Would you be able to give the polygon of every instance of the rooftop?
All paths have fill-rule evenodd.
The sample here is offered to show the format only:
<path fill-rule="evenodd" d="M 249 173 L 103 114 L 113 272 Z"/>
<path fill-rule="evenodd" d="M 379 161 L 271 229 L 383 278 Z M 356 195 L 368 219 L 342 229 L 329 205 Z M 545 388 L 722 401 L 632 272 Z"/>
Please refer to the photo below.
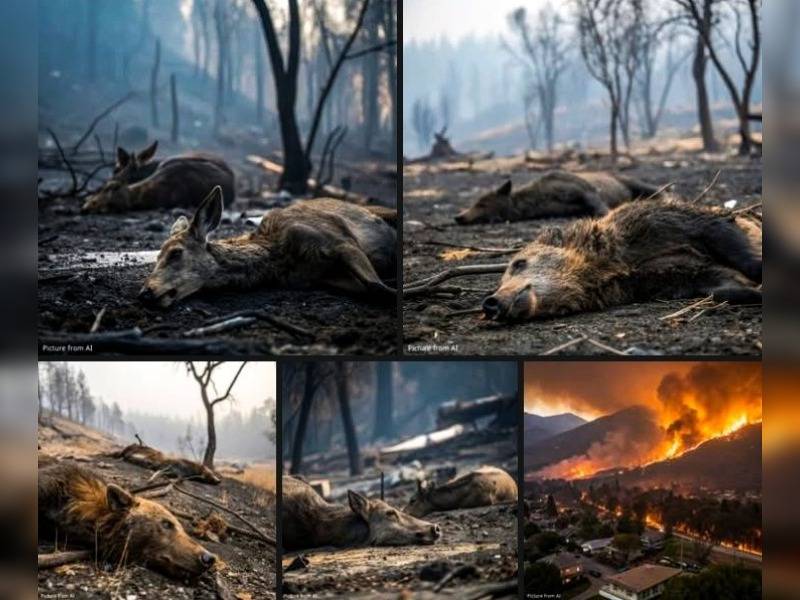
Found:
<path fill-rule="evenodd" d="M 549 555 L 539 560 L 549 563 L 560 569 L 565 569 L 579 566 L 580 561 L 570 554 L 565 552 L 560 552 L 560 553 Z"/>
<path fill-rule="evenodd" d="M 645 564 L 616 575 L 610 576 L 607 578 L 609 582 L 633 592 L 638 593 L 651 588 L 681 573 L 681 569 L 651 564 Z"/>

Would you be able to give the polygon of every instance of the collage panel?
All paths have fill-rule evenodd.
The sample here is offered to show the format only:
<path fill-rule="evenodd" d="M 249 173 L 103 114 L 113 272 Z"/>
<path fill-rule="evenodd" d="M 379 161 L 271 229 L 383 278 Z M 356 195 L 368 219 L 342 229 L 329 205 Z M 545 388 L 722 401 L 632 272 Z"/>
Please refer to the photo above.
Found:
<path fill-rule="evenodd" d="M 40 598 L 161 598 L 195 600 L 199 598 L 276 598 L 276 364 L 269 362 L 47 362 L 39 362 L 38 447 L 38 592 Z"/>
<path fill-rule="evenodd" d="M 757 356 L 761 355 L 762 209 L 760 2 L 672 2 L 613 0 L 486 2 L 406 0 L 403 15 L 403 345 L 406 355 L 572 355 Z"/>
<path fill-rule="evenodd" d="M 397 0 L 267 2 L 263 0 L 52 0 L 38 14 L 38 335 L 40 355 L 88 357 L 96 355 L 201 356 L 305 354 L 386 355 L 396 352 L 398 339 L 397 130 Z"/>
<path fill-rule="evenodd" d="M 526 598 L 629 600 L 656 597 L 668 600 L 712 597 L 741 600 L 759 600 L 762 596 L 762 371 L 761 362 L 527 362 L 524 368 L 524 581 Z"/>
<path fill-rule="evenodd" d="M 518 598 L 518 424 L 520 405 L 516 362 L 289 362 L 282 362 L 282 432 L 283 470 L 281 503 L 283 598 Z"/>

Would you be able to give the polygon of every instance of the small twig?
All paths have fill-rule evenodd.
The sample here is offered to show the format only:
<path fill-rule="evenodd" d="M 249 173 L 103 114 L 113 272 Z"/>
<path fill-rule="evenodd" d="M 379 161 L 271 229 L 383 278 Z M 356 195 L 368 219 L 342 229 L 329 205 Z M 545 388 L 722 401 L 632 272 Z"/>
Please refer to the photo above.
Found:
<path fill-rule="evenodd" d="M 49 554 L 38 554 L 38 569 L 49 569 L 64 565 L 83 561 L 91 558 L 91 552 L 87 550 L 82 550 L 78 551 L 56 552 Z"/>
<path fill-rule="evenodd" d="M 591 338 L 586 338 L 586 342 L 591 344 L 597 347 L 610 353 L 622 356 L 627 356 L 627 353 L 607 345 L 595 339 Z"/>
<path fill-rule="evenodd" d="M 541 355 L 550 355 L 554 354 L 583 342 L 587 340 L 587 335 L 581 335 L 580 337 L 572 339 L 566 342 L 556 346 L 548 350 L 541 353 Z"/>
<path fill-rule="evenodd" d="M 728 301 L 723 301 L 718 304 L 714 305 L 704 308 L 695 314 L 690 317 L 686 322 L 691 322 L 697 319 L 701 316 L 709 311 L 728 306 Z"/>
<path fill-rule="evenodd" d="M 446 242 L 441 242 L 433 240 L 422 241 L 423 244 L 448 247 L 471 250 L 476 252 L 496 254 L 498 255 L 509 254 L 514 254 L 520 251 L 524 247 L 508 248 L 504 248 L 486 247 L 466 245 L 457 244 Z"/>
<path fill-rule="evenodd" d="M 495 264 L 477 265 L 467 265 L 452 267 L 442 272 L 427 278 L 411 283 L 403 289 L 403 296 L 407 297 L 424 293 L 433 290 L 435 286 L 444 281 L 457 277 L 496 273 L 503 273 L 507 267 L 507 263 L 493 263 Z"/>
<path fill-rule="evenodd" d="M 471 308 L 451 311 L 444 317 L 448 318 L 466 315 L 471 314 L 476 314 L 483 313 L 483 309 L 480 307 Z"/>
<path fill-rule="evenodd" d="M 762 207 L 763 202 L 759 202 L 752 205 L 735 210 L 731 211 L 730 214 L 733 215 L 749 212 L 750 211 Z"/>
<path fill-rule="evenodd" d="M 714 187 L 718 180 L 723 169 L 719 169 L 714 176 L 711 181 L 691 202 L 696 203 L 698 202 Z"/>
<path fill-rule="evenodd" d="M 314 334 L 308 330 L 294 325 L 276 317 L 270 314 L 265 310 L 254 310 L 248 309 L 239 311 L 220 317 L 216 317 L 205 322 L 203 326 L 209 326 L 238 317 L 250 317 L 264 321 L 277 328 L 292 334 L 300 336 L 314 337 Z"/>
<path fill-rule="evenodd" d="M 93 334 L 98 331 L 102 320 L 106 312 L 107 307 L 103 306 L 98 312 L 90 329 L 89 333 Z"/>
<path fill-rule="evenodd" d="M 675 182 L 669 182 L 660 187 L 654 192 L 649 196 L 644 199 L 649 200 L 654 198 L 658 196 L 665 191 L 671 187 L 675 185 Z"/>
<path fill-rule="evenodd" d="M 476 568 L 472 565 L 462 565 L 455 568 L 450 571 L 434 586 L 433 591 L 435 593 L 439 593 L 445 586 L 448 583 L 455 578 L 475 574 Z"/>
<path fill-rule="evenodd" d="M 236 316 L 209 326 L 199 327 L 185 331 L 182 335 L 184 337 L 201 337 L 207 335 L 220 333 L 243 327 L 254 323 L 257 319 L 253 317 Z"/>
<path fill-rule="evenodd" d="M 666 320 L 676 318 L 696 308 L 701 308 L 705 306 L 710 302 L 713 302 L 713 295 L 709 295 L 679 310 L 664 316 L 660 317 L 659 320 Z"/>
<path fill-rule="evenodd" d="M 48 128 L 47 130 L 52 138 L 56 146 L 62 161 L 69 171 L 72 181 L 72 190 L 75 191 L 78 187 L 77 176 L 74 169 L 66 156 L 62 146 L 58 138 L 52 129 Z"/>
<path fill-rule="evenodd" d="M 174 485 L 174 489 L 186 495 L 195 499 L 209 504 L 235 517 L 256 533 L 258 534 L 260 539 L 271 545 L 275 545 L 275 540 L 262 531 L 256 526 L 243 517 L 235 511 L 216 502 L 207 498 L 189 492 L 176 484 Z"/>
<path fill-rule="evenodd" d="M 99 114 L 91 123 L 87 130 L 72 149 L 71 153 L 72 155 L 76 154 L 82 144 L 90 137 L 98 123 L 117 108 L 135 96 L 135 92 L 131 91 Z"/>

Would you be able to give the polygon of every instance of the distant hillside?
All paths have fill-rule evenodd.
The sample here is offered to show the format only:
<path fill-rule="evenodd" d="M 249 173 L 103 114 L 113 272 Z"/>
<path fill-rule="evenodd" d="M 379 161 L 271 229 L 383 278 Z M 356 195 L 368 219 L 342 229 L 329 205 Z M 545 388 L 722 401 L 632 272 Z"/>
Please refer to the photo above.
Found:
<path fill-rule="evenodd" d="M 576 415 L 570 413 L 566 413 L 549 416 L 541 416 L 528 413 L 524 413 L 524 439 L 526 447 L 530 445 L 585 424 L 587 421 Z"/>
<path fill-rule="evenodd" d="M 643 406 L 633 406 L 586 423 L 569 430 L 526 446 L 525 451 L 525 471 L 535 471 L 547 466 L 575 456 L 585 455 L 589 450 L 607 446 L 606 452 L 617 452 L 621 454 L 635 450 L 636 446 L 658 440 L 662 434 L 654 419 L 651 410 Z"/>
<path fill-rule="evenodd" d="M 615 475 L 621 484 L 628 486 L 655 487 L 667 487 L 676 485 L 684 489 L 696 491 L 701 488 L 716 490 L 757 490 L 761 488 L 762 478 L 762 425 L 759 423 L 746 426 L 727 436 L 712 439 L 676 458 L 653 463 L 643 468 L 632 469 L 622 473 L 617 470 Z M 593 479 L 597 483 L 608 476 L 600 476 Z"/>

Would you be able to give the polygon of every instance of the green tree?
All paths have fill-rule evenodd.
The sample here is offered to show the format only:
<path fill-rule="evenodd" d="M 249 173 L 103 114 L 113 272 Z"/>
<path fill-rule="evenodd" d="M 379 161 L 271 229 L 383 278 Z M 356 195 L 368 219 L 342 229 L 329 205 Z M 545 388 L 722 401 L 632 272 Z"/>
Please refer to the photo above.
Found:
<path fill-rule="evenodd" d="M 632 553 L 641 547 L 641 541 L 639 535 L 631 533 L 621 533 L 614 536 L 613 541 L 613 546 L 624 555 L 625 561 L 627 563 Z"/>
<path fill-rule="evenodd" d="M 544 555 L 552 553 L 557 547 L 563 543 L 563 538 L 555 532 L 550 531 L 546 531 L 539 534 L 534 537 L 534 543 Z"/>

